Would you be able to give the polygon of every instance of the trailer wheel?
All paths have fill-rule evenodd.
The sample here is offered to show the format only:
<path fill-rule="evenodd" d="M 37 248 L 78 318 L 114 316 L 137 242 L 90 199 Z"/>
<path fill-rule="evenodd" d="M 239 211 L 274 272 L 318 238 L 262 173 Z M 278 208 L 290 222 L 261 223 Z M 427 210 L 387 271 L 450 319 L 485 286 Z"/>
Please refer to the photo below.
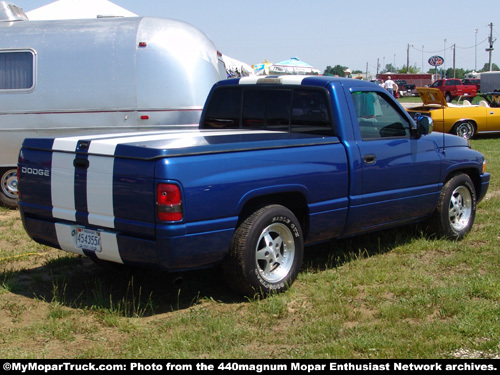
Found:
<path fill-rule="evenodd" d="M 467 139 L 471 139 L 475 135 L 476 131 L 476 126 L 473 121 L 467 120 L 468 121 L 463 121 L 458 123 L 454 125 L 451 131 L 451 133 L 462 137 Z"/>
<path fill-rule="evenodd" d="M 436 210 L 433 219 L 436 231 L 441 235 L 449 239 L 458 240 L 462 239 L 471 229 L 475 218 L 476 208 L 476 194 L 474 186 L 469 176 L 465 174 L 458 174 L 449 180 L 442 189 Z"/>
<path fill-rule="evenodd" d="M 0 196 L 0 200 L 1 204 L 10 208 L 16 208 L 18 204 L 18 188 L 17 169 L 0 169 L 0 183 L 1 187 Z"/>
<path fill-rule="evenodd" d="M 279 293 L 285 291 L 293 283 L 297 276 L 301 266 L 303 254 L 303 239 L 301 227 L 295 215 L 285 207 L 278 205 L 269 205 L 259 209 L 252 214 L 239 225 L 234 234 L 229 253 L 223 265 L 227 282 L 237 291 L 249 296 L 259 295 L 266 296 L 272 293 Z"/>

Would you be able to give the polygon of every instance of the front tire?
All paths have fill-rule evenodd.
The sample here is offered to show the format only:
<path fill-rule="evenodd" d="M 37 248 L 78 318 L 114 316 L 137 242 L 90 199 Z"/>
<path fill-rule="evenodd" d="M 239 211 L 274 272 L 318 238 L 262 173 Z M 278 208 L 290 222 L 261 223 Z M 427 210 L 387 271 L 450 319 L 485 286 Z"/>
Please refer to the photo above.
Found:
<path fill-rule="evenodd" d="M 434 224 L 436 229 L 439 234 L 449 239 L 458 240 L 462 239 L 471 229 L 475 218 L 476 208 L 476 191 L 470 177 L 464 174 L 459 174 L 450 179 L 444 186 L 441 192 L 436 211 L 434 215 Z"/>
<path fill-rule="evenodd" d="M 224 271 L 226 279 L 235 290 L 249 296 L 259 295 L 264 296 L 285 291 L 295 280 L 301 267 L 303 255 L 303 237 L 300 225 L 294 214 L 285 207 L 278 205 L 269 205 L 259 209 L 252 214 L 239 225 L 234 234 L 229 253 L 224 262 Z"/>

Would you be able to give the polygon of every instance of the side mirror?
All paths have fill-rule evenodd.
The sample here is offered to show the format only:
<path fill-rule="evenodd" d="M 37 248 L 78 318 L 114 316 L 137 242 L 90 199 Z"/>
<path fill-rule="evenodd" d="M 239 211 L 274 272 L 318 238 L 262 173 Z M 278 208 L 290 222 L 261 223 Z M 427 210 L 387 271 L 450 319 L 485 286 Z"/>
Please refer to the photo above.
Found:
<path fill-rule="evenodd" d="M 430 134 L 433 130 L 433 121 L 431 117 L 423 115 L 420 115 L 416 117 L 417 129 L 417 131 L 419 135 L 425 135 Z"/>

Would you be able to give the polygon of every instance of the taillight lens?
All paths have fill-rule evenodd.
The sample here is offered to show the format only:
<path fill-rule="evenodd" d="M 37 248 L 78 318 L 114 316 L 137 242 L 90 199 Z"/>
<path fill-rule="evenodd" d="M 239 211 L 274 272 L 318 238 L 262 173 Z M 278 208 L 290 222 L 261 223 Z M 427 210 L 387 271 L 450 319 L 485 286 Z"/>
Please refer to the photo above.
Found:
<path fill-rule="evenodd" d="M 169 183 L 160 183 L 157 187 L 157 205 L 158 219 L 161 221 L 179 221 L 183 219 L 182 200 L 181 190 L 178 185 Z"/>

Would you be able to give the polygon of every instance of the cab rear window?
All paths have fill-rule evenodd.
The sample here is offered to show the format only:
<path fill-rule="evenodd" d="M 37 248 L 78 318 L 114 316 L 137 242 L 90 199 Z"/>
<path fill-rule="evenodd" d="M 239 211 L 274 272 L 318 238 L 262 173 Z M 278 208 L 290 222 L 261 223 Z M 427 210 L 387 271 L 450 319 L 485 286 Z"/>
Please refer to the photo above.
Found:
<path fill-rule="evenodd" d="M 313 89 L 298 87 L 284 88 L 280 86 L 271 88 L 254 86 L 227 86 L 214 89 L 207 106 L 201 125 L 202 129 L 250 129 L 310 133 L 324 135 L 335 135 L 334 128 L 331 118 L 327 93 L 321 89 Z"/>

